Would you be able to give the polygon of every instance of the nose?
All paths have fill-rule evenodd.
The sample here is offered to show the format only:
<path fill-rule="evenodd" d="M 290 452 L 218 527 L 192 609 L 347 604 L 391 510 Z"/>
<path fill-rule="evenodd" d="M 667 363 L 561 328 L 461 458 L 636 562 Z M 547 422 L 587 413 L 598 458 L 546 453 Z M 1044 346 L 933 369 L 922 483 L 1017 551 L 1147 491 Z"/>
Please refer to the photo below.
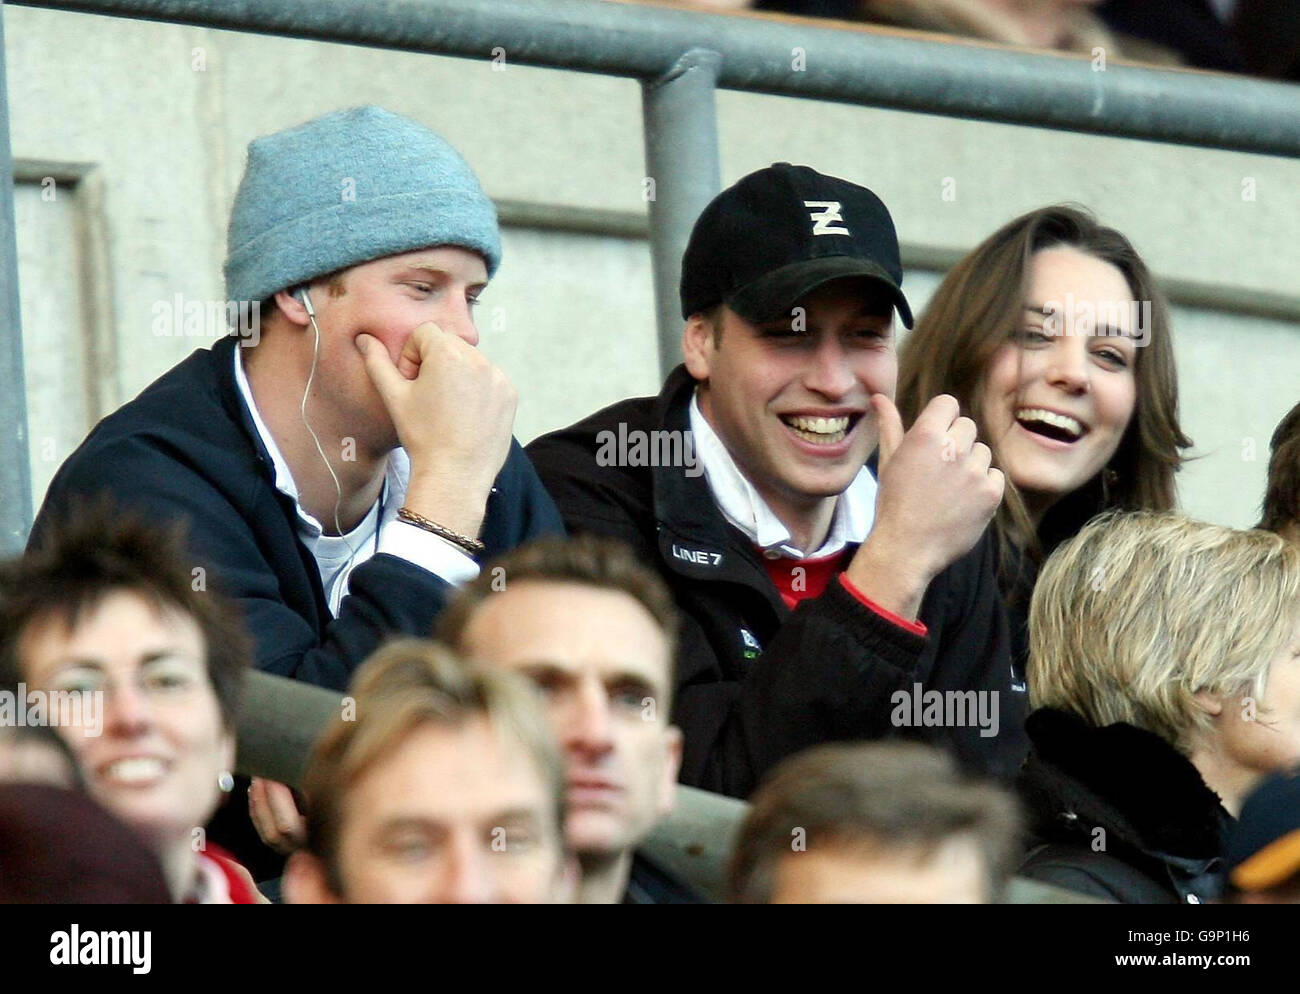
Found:
<path fill-rule="evenodd" d="M 464 830 L 456 832 L 444 851 L 444 861 L 431 898 L 431 903 L 446 904 L 479 904 L 491 902 L 494 897 L 490 860 L 495 857 L 506 858 L 505 852 L 485 852 L 482 841 L 468 825 Z"/>
<path fill-rule="evenodd" d="M 1068 335 L 1059 339 L 1052 350 L 1047 371 L 1047 379 L 1050 384 L 1072 394 L 1086 393 L 1090 387 L 1089 371 L 1087 356 L 1087 339 L 1081 336 Z"/>
<path fill-rule="evenodd" d="M 480 337 L 475 323 L 473 311 L 469 301 L 461 294 L 449 293 L 443 306 L 434 320 L 443 330 L 455 334 L 471 346 L 478 347 Z"/>
<path fill-rule="evenodd" d="M 610 707 L 607 694 L 602 684 L 594 679 L 589 678 L 582 681 L 576 689 L 564 724 L 563 735 L 566 746 L 571 750 L 590 756 L 598 756 L 609 752 L 613 748 Z"/>
<path fill-rule="evenodd" d="M 840 399 L 852 389 L 855 379 L 848 355 L 837 335 L 827 334 L 822 336 L 809 360 L 803 380 L 806 388 L 829 398 Z"/>
<path fill-rule="evenodd" d="M 128 736 L 140 734 L 151 726 L 153 715 L 153 707 L 147 695 L 134 682 L 128 680 L 120 683 L 105 693 L 103 706 L 105 730 L 118 736 Z"/>

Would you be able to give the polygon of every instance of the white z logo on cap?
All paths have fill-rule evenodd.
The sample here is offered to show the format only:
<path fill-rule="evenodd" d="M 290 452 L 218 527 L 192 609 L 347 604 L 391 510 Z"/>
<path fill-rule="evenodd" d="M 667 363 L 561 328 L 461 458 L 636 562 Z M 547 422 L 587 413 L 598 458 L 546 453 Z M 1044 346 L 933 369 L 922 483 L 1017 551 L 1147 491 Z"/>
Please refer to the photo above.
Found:
<path fill-rule="evenodd" d="M 811 217 L 814 223 L 812 235 L 839 234 L 850 235 L 849 230 L 843 226 L 843 219 L 840 213 L 841 202 L 805 201 L 804 206 L 811 208 L 824 208 L 820 211 L 813 211 Z M 841 226 L 837 227 L 830 227 L 835 222 L 839 222 Z"/>

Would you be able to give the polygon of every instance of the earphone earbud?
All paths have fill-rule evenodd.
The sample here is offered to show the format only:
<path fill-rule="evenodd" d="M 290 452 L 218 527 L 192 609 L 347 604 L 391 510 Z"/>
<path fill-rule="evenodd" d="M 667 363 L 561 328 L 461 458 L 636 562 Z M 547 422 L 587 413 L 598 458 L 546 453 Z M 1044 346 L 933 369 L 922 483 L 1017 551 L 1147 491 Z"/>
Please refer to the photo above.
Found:
<path fill-rule="evenodd" d="M 326 454 L 318 436 L 307 417 L 307 404 L 318 365 L 321 335 L 314 310 L 308 292 L 308 288 L 304 285 L 293 291 L 303 304 L 314 332 L 312 362 L 300 405 L 300 415 L 304 426 L 310 435 L 320 456 L 328 471 L 336 489 L 336 501 L 334 509 L 334 520 L 336 532 L 344 541 L 354 557 L 356 552 L 343 534 L 339 517 L 339 512 L 343 496 L 340 482 L 336 473 Z"/>

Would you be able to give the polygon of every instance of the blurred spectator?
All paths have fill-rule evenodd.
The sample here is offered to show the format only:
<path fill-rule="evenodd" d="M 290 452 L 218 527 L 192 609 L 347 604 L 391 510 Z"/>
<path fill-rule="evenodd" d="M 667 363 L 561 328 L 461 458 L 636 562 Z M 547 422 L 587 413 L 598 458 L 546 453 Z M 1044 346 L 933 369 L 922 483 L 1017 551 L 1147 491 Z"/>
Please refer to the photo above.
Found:
<path fill-rule="evenodd" d="M 23 726 L 0 725 L 0 782 L 41 783 L 73 789 L 81 789 L 82 783 L 76 758 L 62 738 L 47 725 Z"/>
<path fill-rule="evenodd" d="M 175 900 L 202 903 L 250 903 L 257 900 L 246 871 L 206 839 L 204 828 L 231 780 L 237 703 L 251 650 L 230 606 L 214 592 L 196 591 L 181 557 L 182 541 L 177 533 L 161 531 L 103 505 L 71 508 L 65 517 L 49 521 L 39 540 L 24 556 L 0 569 L 0 686 L 11 689 L 24 682 L 29 693 L 60 694 L 81 705 L 50 719 L 76 756 L 89 793 L 143 837 L 159 858 Z"/>
<path fill-rule="evenodd" d="M 1292 0 L 1064 0 L 681 0 L 682 5 L 727 13 L 747 9 L 809 17 L 866 22 L 983 40 L 1010 46 L 1058 50 L 1090 55 L 1100 46 L 1109 57 L 1157 65 L 1185 64 L 1189 67 L 1224 72 L 1246 72 L 1283 80 L 1300 81 L 1300 4 Z"/>
<path fill-rule="evenodd" d="M 1300 404 L 1297 404 L 1279 423 L 1272 436 L 1270 444 L 1270 457 L 1262 520 L 1257 527 L 1275 532 L 1292 541 L 1300 543 Z"/>
<path fill-rule="evenodd" d="M 1300 773 L 1293 770 L 1266 779 L 1243 804 L 1240 818 L 1229 835 L 1226 853 L 1228 884 L 1227 899 L 1234 903 L 1300 903 Z"/>
<path fill-rule="evenodd" d="M 45 783 L 0 783 L 0 904 L 100 904 L 169 903 L 171 896 L 158 859 L 135 832 L 116 820 L 84 793 Z M 22 748 L 34 748 L 29 740 Z"/>
<path fill-rule="evenodd" d="M 1207 0 L 1164 0 L 1156 4 L 1148 0 L 1105 0 L 1097 9 L 1097 15 L 1115 32 L 1176 52 L 1181 60 L 1191 67 L 1226 72 L 1244 72 L 1246 67 L 1238 51 L 1226 18 Z"/>
<path fill-rule="evenodd" d="M 1146 62 L 1169 63 L 1179 61 L 1172 49 L 1139 39 L 1117 37 L 1091 10 L 1099 0 L 758 0 L 755 9 L 869 22 L 916 30 L 954 35 L 1013 46 L 1091 54 L 1100 46 L 1110 58 L 1124 58 Z"/>
<path fill-rule="evenodd" d="M 1264 76 L 1286 81 L 1300 82 L 1300 4 L 1293 0 L 1237 0 L 1231 25 L 1236 44 L 1249 71 Z"/>
<path fill-rule="evenodd" d="M 785 761 L 777 767 L 751 799 L 751 809 L 739 831 L 729 870 L 730 895 L 735 903 L 984 903 L 996 900 L 1011 873 L 1017 852 L 1018 821 L 1014 799 L 998 787 L 964 779 L 948 756 L 920 744 L 876 743 L 818 746 Z"/>
<path fill-rule="evenodd" d="M 462 591 L 440 619 L 439 636 L 462 655 L 487 664 L 522 673 L 542 689 L 567 765 L 568 791 L 566 837 L 583 870 L 579 896 L 581 903 L 686 903 L 700 900 L 662 869 L 634 851 L 655 825 L 673 809 L 682 735 L 668 720 L 672 703 L 673 659 L 677 620 L 672 598 L 658 575 L 639 564 L 627 547 L 612 540 L 583 536 L 575 540 L 543 539 L 523 546 L 494 561 Z"/>
<path fill-rule="evenodd" d="M 1021 871 L 1025 876 L 1125 903 L 1199 903 L 1219 896 L 1225 836 L 1248 791 L 1268 773 L 1300 762 L 1300 549 L 1264 531 L 1238 531 L 1169 514 L 1137 512 L 1100 516 L 1049 558 L 1034 592 L 1030 616 L 1029 688 L 1034 711 L 1026 724 L 1033 745 L 1018 783 L 1031 814 L 1035 843 Z"/>
<path fill-rule="evenodd" d="M 359 669 L 350 690 L 355 713 L 341 713 L 316 744 L 304 784 L 308 808 L 305 846 L 291 855 L 282 885 L 290 903 L 550 903 L 568 900 L 574 886 L 574 869 L 563 846 L 564 770 L 535 691 L 519 677 L 501 672 L 471 672 L 446 650 L 428 641 L 398 640 L 384 647 Z"/>

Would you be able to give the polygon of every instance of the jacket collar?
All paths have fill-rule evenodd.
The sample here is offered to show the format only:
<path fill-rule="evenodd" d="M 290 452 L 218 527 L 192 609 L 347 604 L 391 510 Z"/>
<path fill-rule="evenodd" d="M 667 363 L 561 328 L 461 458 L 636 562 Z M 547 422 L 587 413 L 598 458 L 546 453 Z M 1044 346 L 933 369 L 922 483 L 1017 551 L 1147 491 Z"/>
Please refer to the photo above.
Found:
<path fill-rule="evenodd" d="M 208 357 L 217 386 L 220 403 L 231 422 L 238 425 L 246 437 L 250 446 L 256 454 L 263 471 L 269 481 L 275 482 L 275 465 L 271 455 L 263 443 L 251 413 L 244 401 L 234 374 L 234 350 L 240 346 L 239 336 L 231 335 L 217 341 L 209 350 Z"/>
<path fill-rule="evenodd" d="M 1221 851 L 1224 832 L 1233 820 L 1189 760 L 1157 735 L 1122 722 L 1096 729 L 1071 713 L 1045 707 L 1028 716 L 1025 728 L 1034 746 L 1021 780 L 1031 790 L 1049 789 L 1063 817 L 1075 816 L 1083 825 L 1106 825 L 1121 834 L 1127 843 L 1151 855 L 1196 861 L 1216 858 Z"/>
<path fill-rule="evenodd" d="M 664 562 L 677 573 L 691 579 L 735 582 L 764 591 L 775 609 L 781 614 L 785 608 L 748 538 L 726 520 L 718 508 L 703 473 L 690 477 L 683 466 L 660 466 L 652 467 L 652 486 L 660 552 Z M 683 433 L 689 429 L 689 405 L 696 383 L 682 364 L 670 373 L 655 403 L 654 428 Z"/>

